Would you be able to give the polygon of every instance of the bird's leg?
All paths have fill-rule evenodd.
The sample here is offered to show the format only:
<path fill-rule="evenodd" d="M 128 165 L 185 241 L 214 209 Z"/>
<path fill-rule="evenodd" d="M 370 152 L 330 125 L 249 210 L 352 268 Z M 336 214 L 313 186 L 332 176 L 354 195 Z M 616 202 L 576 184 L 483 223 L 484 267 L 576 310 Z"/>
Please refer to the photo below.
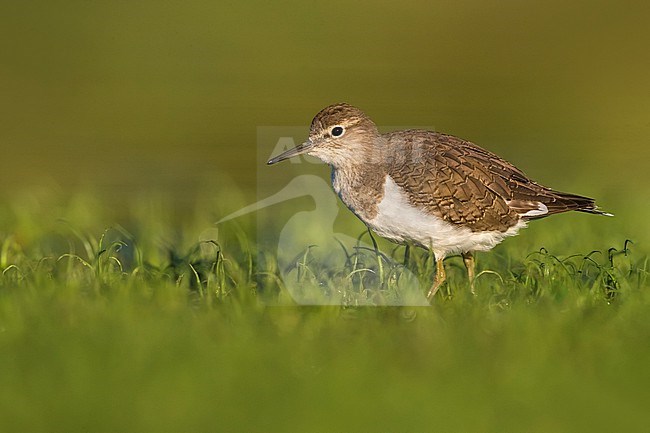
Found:
<path fill-rule="evenodd" d="M 405 248 L 403 264 L 404 267 L 408 268 L 410 257 L 410 245 L 408 244 L 406 244 Z"/>
<path fill-rule="evenodd" d="M 475 295 L 474 283 L 475 275 L 475 262 L 473 254 L 470 252 L 466 252 L 462 254 L 464 265 L 466 267 L 470 284 L 470 289 L 472 294 Z"/>
<path fill-rule="evenodd" d="M 446 280 L 446 275 L 443 262 L 443 258 L 436 258 L 436 273 L 435 277 L 434 282 L 428 293 L 427 298 L 430 302 L 440 287 Z"/>

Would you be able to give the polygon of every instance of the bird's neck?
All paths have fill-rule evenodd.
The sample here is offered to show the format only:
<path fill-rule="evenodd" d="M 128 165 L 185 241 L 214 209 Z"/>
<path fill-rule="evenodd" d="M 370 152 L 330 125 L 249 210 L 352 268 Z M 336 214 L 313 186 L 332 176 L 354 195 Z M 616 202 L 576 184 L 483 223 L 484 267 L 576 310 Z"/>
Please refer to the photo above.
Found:
<path fill-rule="evenodd" d="M 338 194 L 341 199 L 358 217 L 364 221 L 374 218 L 377 212 L 377 205 L 383 196 L 383 192 L 386 174 L 384 167 L 378 160 L 366 159 L 358 161 L 349 161 L 344 164 L 332 165 L 332 184 L 334 191 Z"/>

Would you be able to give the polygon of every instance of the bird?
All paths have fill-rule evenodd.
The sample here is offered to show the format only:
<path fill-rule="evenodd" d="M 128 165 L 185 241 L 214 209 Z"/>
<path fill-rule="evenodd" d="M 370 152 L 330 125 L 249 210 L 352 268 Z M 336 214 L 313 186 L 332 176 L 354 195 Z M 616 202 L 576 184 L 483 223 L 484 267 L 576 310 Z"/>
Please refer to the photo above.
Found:
<path fill-rule="evenodd" d="M 326 107 L 316 114 L 311 123 L 308 140 L 268 160 L 268 166 L 302 154 L 314 156 L 330 166 L 332 187 L 343 203 L 367 226 L 380 236 L 399 244 L 414 245 L 432 252 L 436 265 L 435 275 L 427 296 L 430 302 L 446 279 L 444 259 L 451 256 L 462 255 L 472 290 L 475 277 L 475 252 L 490 250 L 506 238 L 516 235 L 530 221 L 569 211 L 576 211 L 607 216 L 613 215 L 600 210 L 592 198 L 558 191 L 537 183 L 512 164 L 493 153 L 469 141 L 444 133 L 420 129 L 411 129 L 380 133 L 376 124 L 361 109 L 346 103 L 337 103 Z"/>

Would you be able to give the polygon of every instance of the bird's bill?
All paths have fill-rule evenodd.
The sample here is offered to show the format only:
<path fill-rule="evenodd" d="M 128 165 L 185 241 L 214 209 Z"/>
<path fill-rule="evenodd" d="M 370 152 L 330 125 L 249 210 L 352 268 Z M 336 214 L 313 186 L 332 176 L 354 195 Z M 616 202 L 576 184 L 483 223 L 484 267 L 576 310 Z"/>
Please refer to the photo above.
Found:
<path fill-rule="evenodd" d="M 272 158 L 267 162 L 268 165 L 272 165 L 274 164 L 290 158 L 296 156 L 306 153 L 314 147 L 314 143 L 307 141 L 295 147 L 284 152 L 279 155 Z"/>

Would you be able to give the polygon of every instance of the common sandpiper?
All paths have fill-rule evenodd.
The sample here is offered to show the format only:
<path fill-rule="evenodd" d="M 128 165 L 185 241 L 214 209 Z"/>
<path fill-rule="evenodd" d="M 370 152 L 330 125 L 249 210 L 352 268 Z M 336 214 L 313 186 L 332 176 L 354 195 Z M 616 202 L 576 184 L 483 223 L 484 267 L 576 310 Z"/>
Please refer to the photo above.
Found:
<path fill-rule="evenodd" d="M 381 134 L 376 125 L 363 111 L 345 102 L 325 107 L 313 119 L 307 141 L 269 160 L 270 165 L 301 154 L 311 155 L 330 165 L 333 189 L 352 212 L 377 234 L 396 243 L 413 244 L 432 251 L 436 262 L 436 274 L 428 295 L 430 301 L 447 278 L 443 263 L 447 256 L 462 254 L 472 288 L 475 275 L 474 251 L 489 251 L 507 237 L 515 235 L 528 221 L 567 211 L 575 211 L 611 216 L 608 212 L 600 211 L 592 198 L 557 191 L 538 184 L 509 162 L 469 141 L 438 132 L 414 129 L 397 131 Z"/>

